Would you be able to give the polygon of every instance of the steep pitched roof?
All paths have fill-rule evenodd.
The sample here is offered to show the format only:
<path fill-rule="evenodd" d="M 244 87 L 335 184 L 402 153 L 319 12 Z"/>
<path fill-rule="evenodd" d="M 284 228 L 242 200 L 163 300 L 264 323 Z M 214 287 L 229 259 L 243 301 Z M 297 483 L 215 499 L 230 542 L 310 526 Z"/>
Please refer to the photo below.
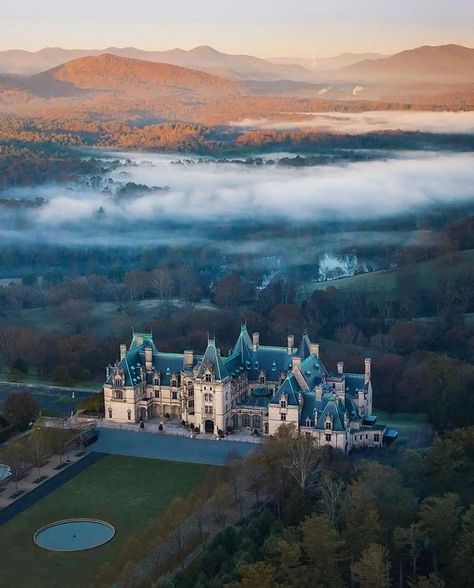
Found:
<path fill-rule="evenodd" d="M 217 380 L 225 379 L 229 375 L 224 363 L 224 361 L 220 354 L 220 351 L 216 348 L 214 339 L 209 339 L 207 348 L 201 361 L 198 372 L 198 377 L 202 377 L 208 365 L 212 366 Z"/>
<path fill-rule="evenodd" d="M 309 355 L 311 355 L 310 349 L 310 345 L 311 343 L 309 338 L 307 334 L 303 334 L 303 335 L 297 350 L 297 354 L 302 360 L 306 359 Z"/>

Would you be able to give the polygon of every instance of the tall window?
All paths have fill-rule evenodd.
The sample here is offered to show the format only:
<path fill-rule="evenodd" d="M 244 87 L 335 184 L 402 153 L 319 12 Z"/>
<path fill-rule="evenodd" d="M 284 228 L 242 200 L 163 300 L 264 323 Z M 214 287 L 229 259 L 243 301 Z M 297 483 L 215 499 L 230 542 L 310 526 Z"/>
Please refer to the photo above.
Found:
<path fill-rule="evenodd" d="M 330 421 L 326 421 L 325 426 L 326 429 L 330 430 L 332 427 L 332 425 Z"/>
<path fill-rule="evenodd" d="M 159 398 L 160 397 L 160 393 L 157 389 L 155 392 L 155 398 Z"/>
<path fill-rule="evenodd" d="M 286 421 L 286 414 L 281 414 L 281 421 Z"/>
<path fill-rule="evenodd" d="M 172 398 L 173 400 L 177 400 L 177 391 L 173 391 L 172 394 Z"/>
<path fill-rule="evenodd" d="M 212 377 L 211 374 L 207 373 L 206 373 L 205 377 L 205 381 L 207 382 L 211 382 L 212 381 Z"/>
<path fill-rule="evenodd" d="M 123 391 L 121 390 L 116 390 L 115 394 L 115 398 L 118 400 L 123 400 Z"/>
<path fill-rule="evenodd" d="M 287 404 L 286 400 L 281 400 L 280 403 L 281 408 L 286 408 L 287 406 Z"/>
<path fill-rule="evenodd" d="M 131 420 L 131 410 L 128 410 L 127 412 L 128 420 Z"/>
<path fill-rule="evenodd" d="M 326 441 L 327 442 L 331 442 L 331 434 L 327 434 L 325 435 Z"/>
<path fill-rule="evenodd" d="M 112 418 L 112 410 L 110 407 L 108 410 L 109 418 Z"/>

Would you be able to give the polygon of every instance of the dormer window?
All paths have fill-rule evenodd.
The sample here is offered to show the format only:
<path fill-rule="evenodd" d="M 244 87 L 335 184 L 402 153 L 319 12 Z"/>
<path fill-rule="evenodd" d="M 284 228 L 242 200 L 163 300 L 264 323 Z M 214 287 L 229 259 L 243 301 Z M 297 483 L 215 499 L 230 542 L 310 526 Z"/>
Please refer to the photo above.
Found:
<path fill-rule="evenodd" d="M 155 386 L 159 386 L 160 384 L 160 379 L 159 375 L 155 375 L 153 379 L 153 383 Z"/>
<path fill-rule="evenodd" d="M 260 376 L 259 379 L 259 383 L 261 384 L 265 384 L 265 376 Z"/>
<path fill-rule="evenodd" d="M 123 383 L 122 378 L 120 375 L 116 375 L 118 376 L 115 376 L 114 381 L 115 386 L 121 387 Z"/>
<path fill-rule="evenodd" d="M 332 429 L 332 424 L 331 420 L 326 420 L 325 425 L 325 429 L 330 430 Z"/>
<path fill-rule="evenodd" d="M 285 399 L 281 399 L 280 402 L 280 407 L 282 408 L 286 408 L 287 406 L 287 401 Z"/>
<path fill-rule="evenodd" d="M 177 387 L 177 380 L 175 379 L 174 378 L 171 382 L 171 386 L 173 387 Z"/>
<path fill-rule="evenodd" d="M 206 373 L 205 376 L 205 381 L 207 382 L 211 382 L 212 380 L 212 375 L 210 373 Z"/>

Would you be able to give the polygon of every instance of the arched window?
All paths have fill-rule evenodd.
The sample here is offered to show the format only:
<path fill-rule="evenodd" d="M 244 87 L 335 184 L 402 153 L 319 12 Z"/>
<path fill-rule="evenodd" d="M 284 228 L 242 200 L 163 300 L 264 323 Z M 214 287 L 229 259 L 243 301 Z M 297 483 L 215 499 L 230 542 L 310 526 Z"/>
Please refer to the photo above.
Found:
<path fill-rule="evenodd" d="M 250 415 L 246 414 L 242 414 L 241 421 L 242 419 L 242 427 L 247 428 L 249 428 L 251 424 L 250 421 Z"/>
<path fill-rule="evenodd" d="M 128 421 L 129 420 L 131 420 L 131 412 L 130 408 L 127 412 Z"/>

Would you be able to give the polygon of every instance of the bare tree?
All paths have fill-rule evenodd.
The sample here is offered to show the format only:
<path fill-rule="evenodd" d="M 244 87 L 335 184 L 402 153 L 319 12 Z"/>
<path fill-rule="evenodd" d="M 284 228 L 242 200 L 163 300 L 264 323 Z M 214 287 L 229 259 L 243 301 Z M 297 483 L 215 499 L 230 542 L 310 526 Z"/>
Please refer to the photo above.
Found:
<path fill-rule="evenodd" d="M 315 481 L 316 475 L 326 455 L 326 447 L 321 448 L 315 439 L 302 434 L 296 429 L 294 425 L 282 425 L 277 433 L 282 441 L 282 458 L 285 469 L 289 472 L 303 492 L 313 485 Z"/>
<path fill-rule="evenodd" d="M 344 483 L 340 480 L 336 480 L 329 474 L 323 475 L 319 486 L 319 490 L 321 494 L 320 502 L 319 503 L 321 511 L 326 515 L 334 529 L 337 529 L 337 521 L 340 508 L 344 493 Z"/>

